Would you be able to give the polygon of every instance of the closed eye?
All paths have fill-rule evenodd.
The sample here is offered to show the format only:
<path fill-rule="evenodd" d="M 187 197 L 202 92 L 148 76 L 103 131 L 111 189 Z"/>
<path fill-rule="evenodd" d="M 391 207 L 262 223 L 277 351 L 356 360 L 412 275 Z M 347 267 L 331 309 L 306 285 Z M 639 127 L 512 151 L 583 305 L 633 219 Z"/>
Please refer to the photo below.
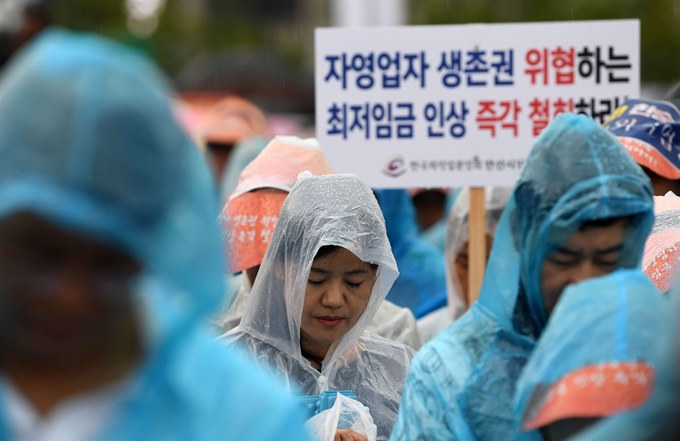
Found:
<path fill-rule="evenodd" d="M 308 283 L 314 286 L 318 286 L 322 285 L 325 281 L 326 280 L 314 280 L 308 279 Z"/>
<path fill-rule="evenodd" d="M 617 260 L 609 261 L 611 260 L 598 260 L 597 259 L 596 264 L 603 267 L 607 267 L 607 268 L 616 266 L 617 262 Z"/>
<path fill-rule="evenodd" d="M 551 263 L 561 267 L 566 267 L 571 266 L 575 264 L 580 260 L 578 259 L 569 258 L 565 259 L 557 258 L 554 257 L 549 259 Z"/>

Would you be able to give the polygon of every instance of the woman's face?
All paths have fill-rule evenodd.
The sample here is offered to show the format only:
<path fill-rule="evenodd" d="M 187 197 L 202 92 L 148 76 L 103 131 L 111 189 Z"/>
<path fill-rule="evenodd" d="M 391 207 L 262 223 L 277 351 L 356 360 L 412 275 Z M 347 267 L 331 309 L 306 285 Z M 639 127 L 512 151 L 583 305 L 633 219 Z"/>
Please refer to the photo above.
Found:
<path fill-rule="evenodd" d="M 301 344 L 324 357 L 330 345 L 338 340 L 356 324 L 367 306 L 375 281 L 375 270 L 374 266 L 361 260 L 348 250 L 338 247 L 329 253 L 314 259 L 307 283 L 301 322 Z"/>

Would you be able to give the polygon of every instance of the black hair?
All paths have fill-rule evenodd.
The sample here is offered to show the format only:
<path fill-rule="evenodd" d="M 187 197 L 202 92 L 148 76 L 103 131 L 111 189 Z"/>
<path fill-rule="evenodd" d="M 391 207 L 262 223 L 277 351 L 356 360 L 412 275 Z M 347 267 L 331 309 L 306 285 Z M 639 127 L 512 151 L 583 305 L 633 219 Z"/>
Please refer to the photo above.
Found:
<path fill-rule="evenodd" d="M 620 217 L 614 217 L 602 219 L 598 219 L 586 221 L 579 226 L 579 231 L 592 228 L 606 228 L 611 226 L 620 222 L 624 222 L 629 223 L 633 221 L 633 216 L 622 216 Z"/>
<path fill-rule="evenodd" d="M 208 141 L 206 144 L 207 149 L 211 151 L 220 151 L 227 152 L 231 151 L 234 147 L 235 143 L 218 142 L 212 141 Z"/>
<path fill-rule="evenodd" d="M 317 252 L 314 259 L 327 257 L 332 255 L 338 252 L 342 247 L 334 245 L 328 245 L 326 246 L 322 246 Z M 372 270 L 375 272 L 378 268 L 377 264 L 371 264 Z"/>

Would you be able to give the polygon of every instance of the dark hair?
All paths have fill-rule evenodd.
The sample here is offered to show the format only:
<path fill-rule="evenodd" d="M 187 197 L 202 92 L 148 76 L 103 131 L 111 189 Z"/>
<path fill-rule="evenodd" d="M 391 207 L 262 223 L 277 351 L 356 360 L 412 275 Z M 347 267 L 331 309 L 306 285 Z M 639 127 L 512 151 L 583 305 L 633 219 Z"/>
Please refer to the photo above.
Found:
<path fill-rule="evenodd" d="M 226 152 L 231 151 L 234 147 L 235 143 L 216 142 L 212 141 L 208 141 L 207 143 L 206 141 L 206 148 L 211 151 L 221 151 Z"/>
<path fill-rule="evenodd" d="M 442 205 L 446 204 L 447 195 L 443 192 L 439 190 L 425 190 L 413 196 L 412 200 L 415 207 L 418 208 L 424 205 L 424 206 L 435 204 Z"/>
<path fill-rule="evenodd" d="M 341 248 L 342 247 L 331 245 L 327 246 L 322 246 L 317 252 L 314 258 L 314 259 L 321 258 L 337 253 Z"/>
<path fill-rule="evenodd" d="M 621 217 L 616 217 L 601 219 L 590 220 L 583 223 L 579 226 L 579 231 L 581 231 L 592 228 L 606 228 L 618 223 L 625 223 L 629 224 L 633 221 L 633 216 L 623 216 Z"/>
<path fill-rule="evenodd" d="M 336 253 L 341 249 L 343 249 L 343 247 L 332 245 L 328 245 L 326 246 L 322 246 L 317 252 L 314 259 L 327 257 L 332 255 Z M 375 272 L 378 268 L 377 264 L 371 264 L 372 270 Z"/>

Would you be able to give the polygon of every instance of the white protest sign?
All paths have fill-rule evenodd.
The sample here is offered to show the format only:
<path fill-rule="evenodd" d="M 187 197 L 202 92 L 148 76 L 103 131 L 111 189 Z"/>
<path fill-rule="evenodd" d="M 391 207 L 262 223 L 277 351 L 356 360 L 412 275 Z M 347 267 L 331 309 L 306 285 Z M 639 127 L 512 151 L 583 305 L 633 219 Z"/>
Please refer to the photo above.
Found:
<path fill-rule="evenodd" d="M 512 186 L 518 178 L 525 159 L 540 133 L 557 114 L 567 111 L 587 114 L 603 122 L 625 98 L 639 95 L 640 86 L 639 21 L 635 20 L 509 24 L 316 29 L 315 44 L 316 136 L 336 173 L 356 173 L 371 186 L 380 188 L 482 186 Z"/>

